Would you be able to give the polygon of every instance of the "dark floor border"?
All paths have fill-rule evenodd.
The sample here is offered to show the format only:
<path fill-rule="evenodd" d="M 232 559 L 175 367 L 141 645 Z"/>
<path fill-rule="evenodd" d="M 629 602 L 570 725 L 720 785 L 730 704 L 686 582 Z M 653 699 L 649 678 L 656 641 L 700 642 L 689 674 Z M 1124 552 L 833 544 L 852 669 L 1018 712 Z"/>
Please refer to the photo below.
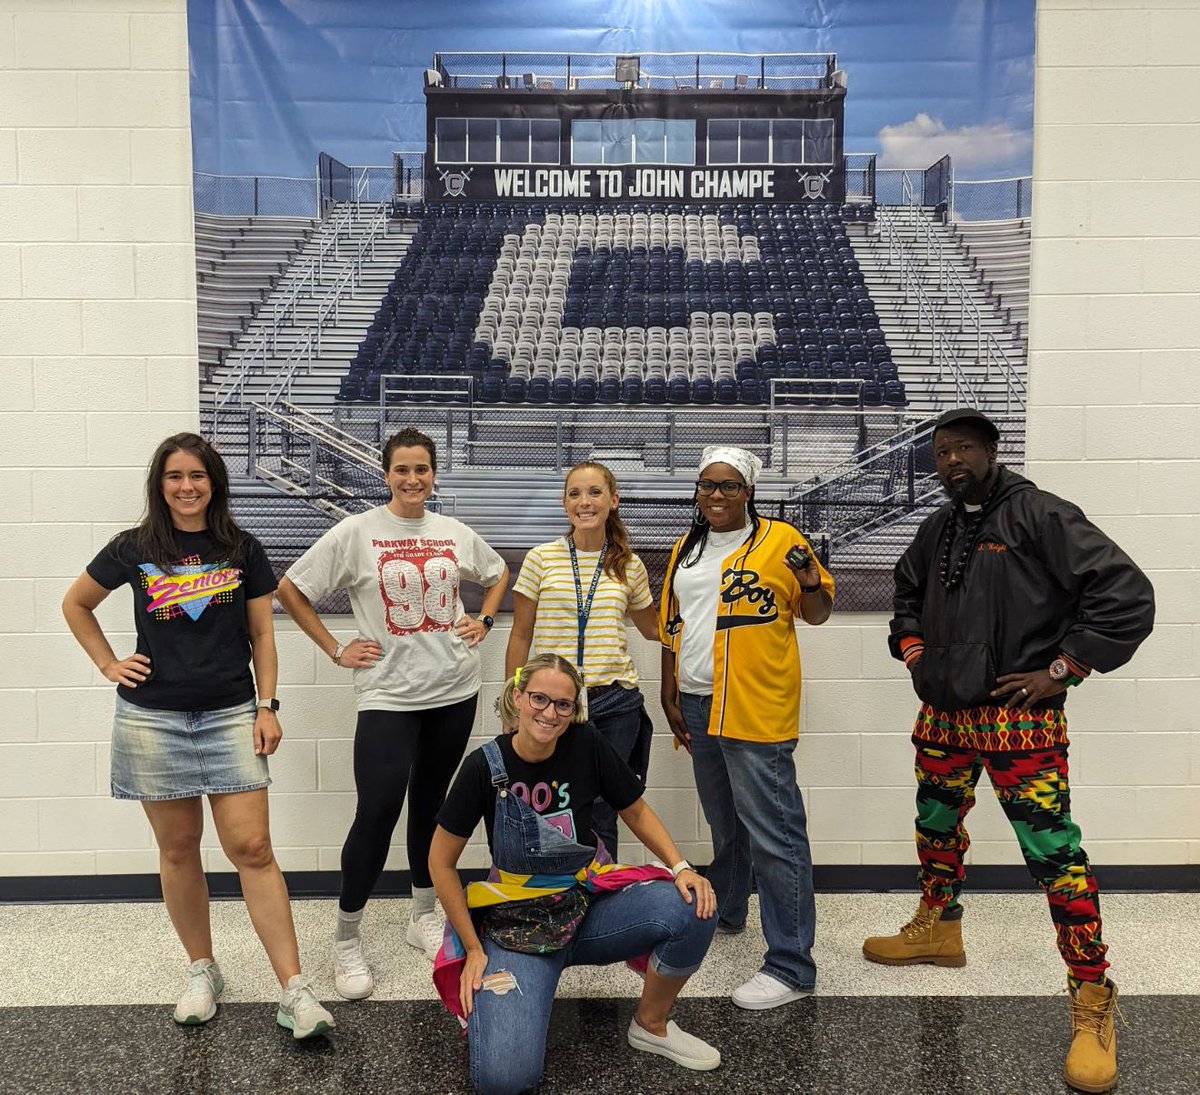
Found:
<path fill-rule="evenodd" d="M 157 874 L 115 874 L 96 876 L 32 876 L 0 878 L 0 903 L 154 901 L 162 898 Z M 1103 892 L 1200 892 L 1200 865 L 1092 866 Z M 914 866 L 886 865 L 826 865 L 814 867 L 814 887 L 819 893 L 888 892 L 912 892 L 916 883 Z M 1030 892 L 1034 886 L 1025 867 L 1013 865 L 973 866 L 968 873 L 968 889 L 977 892 Z M 331 871 L 299 871 L 286 874 L 290 894 L 294 898 L 326 898 L 338 895 L 339 873 Z M 409 896 L 412 879 L 408 871 L 385 872 L 375 891 L 377 896 Z M 209 891 L 215 899 L 241 897 L 237 876 L 231 872 L 208 873 Z M 483 879 L 484 870 L 462 871 L 465 880 Z"/>

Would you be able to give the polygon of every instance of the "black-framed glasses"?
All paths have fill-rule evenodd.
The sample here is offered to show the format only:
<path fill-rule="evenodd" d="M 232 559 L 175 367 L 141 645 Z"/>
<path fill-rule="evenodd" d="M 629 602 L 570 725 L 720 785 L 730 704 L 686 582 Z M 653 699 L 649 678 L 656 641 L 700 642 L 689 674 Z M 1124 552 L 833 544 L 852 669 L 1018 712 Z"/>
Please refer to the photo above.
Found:
<path fill-rule="evenodd" d="M 563 698 L 554 699 L 543 693 L 530 691 L 525 694 L 532 707 L 536 710 L 544 710 L 552 704 L 557 715 L 565 717 L 574 715 L 578 708 L 577 702 Z"/>
<path fill-rule="evenodd" d="M 702 496 L 710 496 L 718 490 L 726 497 L 735 497 L 747 484 L 733 480 L 728 480 L 717 482 L 707 479 L 700 479 L 695 485 L 697 493 Z"/>

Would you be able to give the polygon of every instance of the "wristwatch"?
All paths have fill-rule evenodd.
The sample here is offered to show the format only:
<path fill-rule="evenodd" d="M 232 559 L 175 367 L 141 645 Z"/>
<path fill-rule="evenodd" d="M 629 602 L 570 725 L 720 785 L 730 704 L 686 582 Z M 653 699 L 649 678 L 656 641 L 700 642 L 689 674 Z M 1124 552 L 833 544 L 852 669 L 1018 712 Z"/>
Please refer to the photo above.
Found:
<path fill-rule="evenodd" d="M 280 709 L 280 703 L 278 699 L 272 697 L 260 699 L 257 704 L 257 708 L 265 708 L 277 713 Z"/>
<path fill-rule="evenodd" d="M 686 870 L 693 870 L 693 869 L 686 859 L 681 861 L 674 866 L 670 868 L 673 880 L 677 878 L 679 874 Z"/>
<path fill-rule="evenodd" d="M 1048 672 L 1051 679 L 1057 682 L 1063 682 L 1067 680 L 1070 675 L 1070 668 L 1068 664 L 1063 658 L 1060 657 L 1053 660 L 1049 667 Z"/>
<path fill-rule="evenodd" d="M 480 620 L 489 631 L 494 627 L 495 621 L 493 617 L 489 615 L 481 615 Z"/>

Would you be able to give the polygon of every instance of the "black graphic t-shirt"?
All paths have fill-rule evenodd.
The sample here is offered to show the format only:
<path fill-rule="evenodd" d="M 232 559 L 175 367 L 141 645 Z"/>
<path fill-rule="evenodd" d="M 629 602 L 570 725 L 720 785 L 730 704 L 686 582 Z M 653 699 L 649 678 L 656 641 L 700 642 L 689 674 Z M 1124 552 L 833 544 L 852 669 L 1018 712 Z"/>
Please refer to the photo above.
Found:
<path fill-rule="evenodd" d="M 497 736 L 509 781 L 509 789 L 578 844 L 596 847 L 596 838 L 592 828 L 592 804 L 596 798 L 603 798 L 618 812 L 634 804 L 645 792 L 640 780 L 610 744 L 588 724 L 572 724 L 558 740 L 552 757 L 534 765 L 523 761 L 515 752 L 511 735 Z M 468 840 L 482 818 L 485 822 L 489 849 L 493 844 L 493 829 L 496 795 L 486 758 L 481 747 L 467 756 L 437 818 L 437 823 L 452 834 Z"/>
<path fill-rule="evenodd" d="M 180 560 L 168 574 L 151 562 L 139 560 L 132 536 L 121 533 L 87 565 L 87 572 L 98 584 L 112 591 L 127 583 L 133 588 L 137 652 L 148 656 L 151 666 L 150 678 L 135 688 L 118 685 L 118 694 L 128 702 L 147 708 L 177 711 L 211 711 L 233 706 L 255 698 L 246 602 L 274 591 L 277 584 L 260 542 L 247 535 L 246 557 L 236 565 L 212 560 L 212 543 L 208 533 L 176 531 Z"/>

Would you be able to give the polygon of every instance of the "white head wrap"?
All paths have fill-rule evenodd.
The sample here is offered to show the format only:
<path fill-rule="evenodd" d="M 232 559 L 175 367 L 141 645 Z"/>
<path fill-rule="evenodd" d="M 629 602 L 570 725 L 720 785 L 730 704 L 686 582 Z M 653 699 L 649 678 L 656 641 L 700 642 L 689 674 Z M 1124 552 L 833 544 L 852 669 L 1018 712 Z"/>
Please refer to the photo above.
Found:
<path fill-rule="evenodd" d="M 716 463 L 725 463 L 736 469 L 741 474 L 747 485 L 753 487 L 764 465 L 759 457 L 744 449 L 731 446 L 709 446 L 703 450 L 699 466 L 700 474 L 709 466 Z"/>

